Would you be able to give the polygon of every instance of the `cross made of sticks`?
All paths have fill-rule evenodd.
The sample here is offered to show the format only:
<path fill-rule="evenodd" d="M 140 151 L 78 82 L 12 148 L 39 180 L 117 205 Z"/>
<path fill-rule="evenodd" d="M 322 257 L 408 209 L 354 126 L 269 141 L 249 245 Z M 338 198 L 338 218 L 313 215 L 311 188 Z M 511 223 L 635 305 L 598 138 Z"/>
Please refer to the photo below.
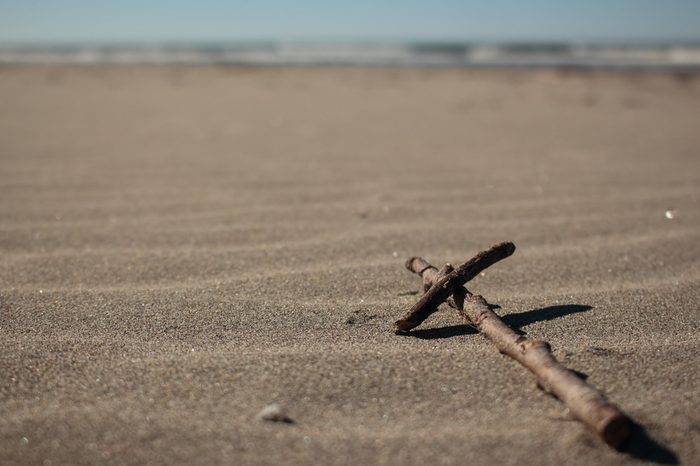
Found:
<path fill-rule="evenodd" d="M 512 255 L 516 246 L 510 242 L 503 242 L 483 251 L 455 269 L 448 263 L 439 270 L 420 257 L 413 257 L 406 262 L 406 268 L 422 277 L 425 292 L 418 302 L 400 319 L 394 323 L 394 333 L 405 334 L 422 323 L 444 302 L 457 310 L 464 319 L 492 342 L 500 352 L 514 359 L 535 374 L 540 387 L 563 402 L 573 416 L 581 421 L 596 433 L 608 444 L 617 449 L 624 448 L 631 434 L 631 422 L 619 408 L 605 399 L 601 393 L 555 359 L 547 342 L 528 339 L 505 324 L 482 296 L 472 294 L 464 287 L 465 283 L 493 264 Z"/>

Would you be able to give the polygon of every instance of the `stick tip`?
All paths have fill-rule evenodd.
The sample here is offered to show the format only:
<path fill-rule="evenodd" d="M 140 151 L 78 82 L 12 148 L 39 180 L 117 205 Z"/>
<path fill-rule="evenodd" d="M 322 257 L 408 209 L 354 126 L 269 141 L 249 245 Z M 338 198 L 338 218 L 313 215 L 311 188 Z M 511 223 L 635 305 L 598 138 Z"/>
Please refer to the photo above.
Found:
<path fill-rule="evenodd" d="M 602 422 L 601 435 L 604 441 L 609 445 L 618 450 L 622 449 L 626 446 L 631 435 L 631 424 L 628 418 L 621 412 L 616 409 L 613 415 L 607 418 Z"/>
<path fill-rule="evenodd" d="M 417 256 L 414 256 L 406 260 L 405 265 L 406 269 L 411 270 L 409 271 L 414 271 L 413 266 L 415 261 L 421 259 L 421 258 Z"/>
<path fill-rule="evenodd" d="M 512 242 L 502 242 L 504 243 L 500 243 L 497 247 L 498 249 L 502 249 L 506 254 L 506 256 L 509 256 L 513 254 L 516 248 L 515 244 Z"/>
<path fill-rule="evenodd" d="M 416 326 L 415 323 L 407 319 L 400 319 L 395 322 L 393 326 L 393 332 L 397 335 L 406 334 L 412 329 Z"/>

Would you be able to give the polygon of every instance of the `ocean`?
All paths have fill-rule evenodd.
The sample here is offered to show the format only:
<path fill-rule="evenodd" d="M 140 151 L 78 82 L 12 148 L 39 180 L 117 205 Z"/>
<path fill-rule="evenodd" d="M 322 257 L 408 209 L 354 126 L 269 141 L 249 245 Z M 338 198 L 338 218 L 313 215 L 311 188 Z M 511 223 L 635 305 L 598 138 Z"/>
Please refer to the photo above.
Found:
<path fill-rule="evenodd" d="M 360 66 L 419 67 L 487 67 L 638 69 L 642 70 L 669 69 L 700 71 L 700 43 L 651 43 L 647 44 L 583 43 L 524 43 L 418 42 L 392 43 L 346 43 L 258 42 L 251 43 L 146 44 L 54 45 L 0 45 L 0 64 L 72 64 L 89 65 L 112 64 L 228 64 L 235 65 Z"/>

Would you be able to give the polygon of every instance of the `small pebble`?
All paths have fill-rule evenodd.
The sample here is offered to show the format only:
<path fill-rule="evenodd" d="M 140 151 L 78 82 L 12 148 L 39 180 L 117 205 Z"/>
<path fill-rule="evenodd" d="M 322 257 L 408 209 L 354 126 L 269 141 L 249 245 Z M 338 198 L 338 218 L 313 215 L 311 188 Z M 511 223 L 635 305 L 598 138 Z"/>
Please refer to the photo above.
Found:
<path fill-rule="evenodd" d="M 257 414 L 256 419 L 274 422 L 293 423 L 294 421 L 288 417 L 280 405 L 276 403 L 272 403 L 264 408 Z"/>

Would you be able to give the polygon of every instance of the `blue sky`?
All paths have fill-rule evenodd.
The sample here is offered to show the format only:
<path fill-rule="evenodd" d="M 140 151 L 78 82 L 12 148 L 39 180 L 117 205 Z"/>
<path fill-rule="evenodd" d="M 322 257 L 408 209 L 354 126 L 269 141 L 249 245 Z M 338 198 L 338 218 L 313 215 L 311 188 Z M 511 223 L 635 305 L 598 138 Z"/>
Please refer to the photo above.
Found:
<path fill-rule="evenodd" d="M 317 0 L 260 0 L 256 1 L 216 0 L 185 1 L 179 0 L 43 0 L 0 0 L 0 42 L 70 42 L 274 40 L 340 39 L 345 40 L 399 39 L 468 40 L 667 40 L 700 40 L 700 0 L 494 0 L 490 1 L 446 0 L 421 1 L 415 0 L 392 1 L 368 0 L 325 1 Z"/>

